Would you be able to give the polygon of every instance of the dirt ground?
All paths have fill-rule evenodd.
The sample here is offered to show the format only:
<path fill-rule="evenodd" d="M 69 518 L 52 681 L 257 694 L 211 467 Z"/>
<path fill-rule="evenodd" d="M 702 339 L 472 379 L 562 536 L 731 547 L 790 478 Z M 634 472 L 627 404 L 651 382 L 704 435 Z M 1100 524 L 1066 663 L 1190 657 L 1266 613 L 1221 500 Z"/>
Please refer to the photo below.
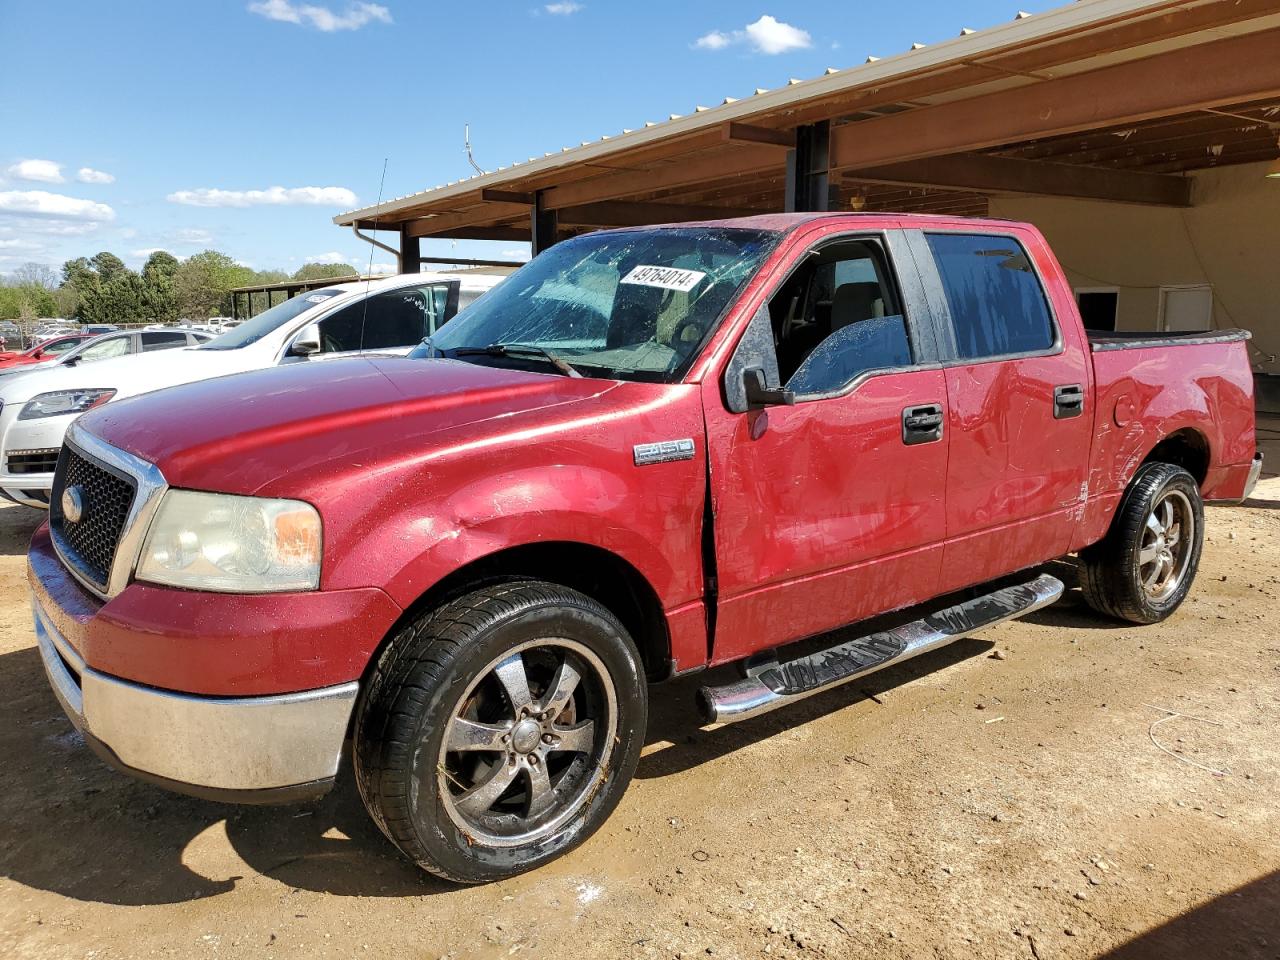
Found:
<path fill-rule="evenodd" d="M 0 957 L 600 957 L 1155 958 L 1280 957 L 1280 481 L 1271 480 L 1242 508 L 1210 508 L 1204 561 L 1191 599 L 1172 620 L 1150 628 L 1121 627 L 1090 614 L 1074 590 L 1057 606 L 861 682 L 734 728 L 699 729 L 692 701 L 698 677 L 654 688 L 652 729 L 637 778 L 612 820 L 576 853 L 532 875 L 482 888 L 454 888 L 425 877 L 404 863 L 365 817 L 348 773 L 325 801 L 294 808 L 238 808 L 179 797 L 125 778 L 103 766 L 72 731 L 47 688 L 30 627 L 22 556 L 38 515 L 16 506 L 0 514 Z M 1061 563 L 1053 570 L 1074 585 L 1073 568 Z"/>

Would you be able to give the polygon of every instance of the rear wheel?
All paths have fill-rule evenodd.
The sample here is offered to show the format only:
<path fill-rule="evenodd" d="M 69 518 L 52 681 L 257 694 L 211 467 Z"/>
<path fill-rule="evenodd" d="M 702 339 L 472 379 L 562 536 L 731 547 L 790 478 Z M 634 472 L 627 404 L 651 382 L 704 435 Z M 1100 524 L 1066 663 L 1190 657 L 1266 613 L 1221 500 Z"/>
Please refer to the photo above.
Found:
<path fill-rule="evenodd" d="M 1185 599 L 1197 573 L 1203 540 L 1203 504 L 1196 481 L 1185 469 L 1171 464 L 1153 463 L 1142 466 L 1133 480 L 1105 539 L 1080 553 L 1080 581 L 1085 600 L 1098 611 L 1120 619 L 1147 624 L 1157 622 L 1171 615 Z"/>
<path fill-rule="evenodd" d="M 478 590 L 418 619 L 391 641 L 370 681 L 358 712 L 355 733 L 355 763 L 358 787 L 375 822 L 404 853 L 429 872 L 460 882 L 487 882 L 525 871 L 560 855 L 587 838 L 612 811 L 634 772 L 646 728 L 647 692 L 638 654 L 624 628 L 604 607 L 578 592 L 547 583 L 513 582 Z"/>

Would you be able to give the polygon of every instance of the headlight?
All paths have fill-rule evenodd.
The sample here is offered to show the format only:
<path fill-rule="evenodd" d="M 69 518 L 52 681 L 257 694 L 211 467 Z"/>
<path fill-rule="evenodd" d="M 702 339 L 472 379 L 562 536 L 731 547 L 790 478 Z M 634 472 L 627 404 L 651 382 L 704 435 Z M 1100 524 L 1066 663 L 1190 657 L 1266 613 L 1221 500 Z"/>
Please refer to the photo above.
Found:
<path fill-rule="evenodd" d="M 78 389 L 52 392 L 40 394 L 28 401 L 19 414 L 18 419 L 25 420 L 72 414 L 80 414 L 109 401 L 116 393 L 116 389 Z"/>
<path fill-rule="evenodd" d="M 319 587 L 321 556 L 321 521 L 315 508 L 305 502 L 178 490 L 167 491 L 147 536 L 136 573 L 139 580 L 191 589 L 240 593 L 313 590 Z"/>

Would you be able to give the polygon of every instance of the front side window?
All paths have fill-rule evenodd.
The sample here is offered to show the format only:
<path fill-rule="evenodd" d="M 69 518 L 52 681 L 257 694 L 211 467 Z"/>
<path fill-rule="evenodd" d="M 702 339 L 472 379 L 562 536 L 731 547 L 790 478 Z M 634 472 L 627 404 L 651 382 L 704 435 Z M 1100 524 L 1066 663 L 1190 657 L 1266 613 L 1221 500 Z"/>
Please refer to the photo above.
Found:
<path fill-rule="evenodd" d="M 85 341 L 79 338 L 67 338 L 53 341 L 40 349 L 43 356 L 59 356 L 73 349 Z"/>
<path fill-rule="evenodd" d="M 302 293 L 260 313 L 203 345 L 200 349 L 215 350 L 240 349 L 256 342 L 307 311 L 313 309 L 344 292 L 341 288 L 325 288 Z"/>
<path fill-rule="evenodd" d="M 776 242 L 776 233 L 746 229 L 680 227 L 591 234 L 561 242 L 535 258 L 465 310 L 411 356 L 443 355 L 479 363 L 546 368 L 538 351 L 550 351 L 586 375 L 665 382 L 678 379 L 692 363 L 700 347 L 748 278 L 756 271 Z M 512 347 L 512 354 L 486 353 L 483 348 Z"/>
<path fill-rule="evenodd" d="M 965 359 L 978 359 L 1048 350 L 1055 342 L 1054 329 L 1043 288 L 1021 243 L 1008 236 L 933 233 L 925 235 L 941 278 L 953 326 L 958 356 Z"/>
<path fill-rule="evenodd" d="M 384 292 L 353 304 L 323 319 L 320 323 L 322 353 L 335 353 L 365 350 L 387 350 L 416 346 L 444 320 L 450 285 L 446 283 L 419 288 L 413 287 Z"/>
<path fill-rule="evenodd" d="M 79 352 L 74 359 L 82 363 L 96 361 L 124 355 L 129 353 L 130 336 L 118 336 L 92 343 Z M 70 358 L 67 362 L 71 362 Z"/>
<path fill-rule="evenodd" d="M 905 319 L 880 241 L 868 238 L 830 244 L 815 252 L 791 274 L 770 300 L 769 308 L 777 346 L 780 380 L 799 396 L 835 393 L 866 372 L 911 366 L 914 359 Z"/>

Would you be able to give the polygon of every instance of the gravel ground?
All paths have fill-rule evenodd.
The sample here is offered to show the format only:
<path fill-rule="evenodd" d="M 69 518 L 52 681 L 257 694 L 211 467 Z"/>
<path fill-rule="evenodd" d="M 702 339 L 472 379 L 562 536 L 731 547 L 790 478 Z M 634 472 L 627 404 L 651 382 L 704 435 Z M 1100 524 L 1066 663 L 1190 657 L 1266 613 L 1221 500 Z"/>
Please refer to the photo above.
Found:
<path fill-rule="evenodd" d="M 0 883 L 0 957 L 602 957 L 1163 958 L 1280 957 L 1280 564 L 1280 481 L 1270 479 L 1243 508 L 1212 508 L 1201 574 L 1189 602 L 1168 623 L 1139 628 L 1108 623 L 1087 611 L 1075 590 L 1053 608 L 784 711 L 729 728 L 699 729 L 692 703 L 697 677 L 653 689 L 653 722 L 637 779 L 610 822 L 578 851 L 536 874 L 481 888 L 453 888 L 420 875 L 402 861 L 365 817 L 349 776 L 321 803 L 291 808 L 238 808 L 179 797 L 114 774 L 84 748 L 47 689 L 29 622 L 22 554 L 39 517 L 24 507 L 0 508 Z M 1051 569 L 1073 585 L 1070 564 Z"/>

